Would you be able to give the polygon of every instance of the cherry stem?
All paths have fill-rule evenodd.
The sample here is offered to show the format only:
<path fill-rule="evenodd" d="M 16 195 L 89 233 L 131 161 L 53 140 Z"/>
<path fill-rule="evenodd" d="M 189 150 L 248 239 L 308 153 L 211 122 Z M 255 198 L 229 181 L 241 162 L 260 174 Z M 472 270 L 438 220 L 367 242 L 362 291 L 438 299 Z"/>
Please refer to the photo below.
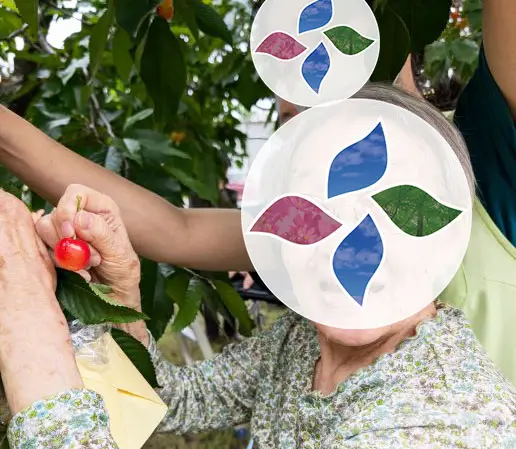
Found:
<path fill-rule="evenodd" d="M 80 212 L 81 208 L 82 197 L 79 195 L 77 195 L 76 198 L 76 209 L 77 213 Z M 76 236 L 75 231 L 73 237 L 75 240 Z"/>
<path fill-rule="evenodd" d="M 77 211 L 78 213 L 81 209 L 81 205 L 82 197 L 79 195 L 77 195 L 76 198 L 76 205 Z"/>

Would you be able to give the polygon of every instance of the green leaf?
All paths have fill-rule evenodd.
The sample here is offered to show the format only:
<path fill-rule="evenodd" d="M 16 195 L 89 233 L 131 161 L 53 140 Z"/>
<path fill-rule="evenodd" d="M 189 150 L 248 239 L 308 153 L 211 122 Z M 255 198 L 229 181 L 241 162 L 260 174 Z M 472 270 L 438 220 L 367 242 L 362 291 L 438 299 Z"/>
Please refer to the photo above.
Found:
<path fill-rule="evenodd" d="M 174 4 L 175 8 L 175 14 L 184 21 L 192 33 L 195 39 L 198 40 L 199 38 L 199 27 L 197 23 L 196 14 L 192 4 L 189 0 L 175 0 Z"/>
<path fill-rule="evenodd" d="M 361 35 L 355 30 L 347 26 L 338 26 L 323 32 L 326 35 L 339 51 L 347 55 L 355 55 L 360 53 L 370 47 L 375 42 L 373 40 Z"/>
<path fill-rule="evenodd" d="M 254 325 L 249 315 L 248 310 L 243 299 L 231 285 L 222 281 L 215 280 L 213 283 L 224 304 L 232 316 L 238 320 L 240 333 L 245 336 L 250 336 Z"/>
<path fill-rule="evenodd" d="M 163 128 L 171 123 L 176 113 L 186 85 L 186 69 L 185 64 L 178 40 L 174 35 L 165 19 L 156 17 L 150 27 L 141 59 L 141 77 L 145 84 L 148 92 L 155 105 L 154 112 L 157 124 Z"/>
<path fill-rule="evenodd" d="M 0 0 L 0 5 L 11 10 L 11 11 L 18 12 L 18 10 L 17 8 L 14 0 Z"/>
<path fill-rule="evenodd" d="M 58 269 L 58 283 L 56 295 L 61 305 L 74 317 L 84 324 L 100 324 L 109 322 L 116 323 L 126 323 L 135 322 L 143 319 L 147 319 L 147 316 L 134 310 L 121 305 L 110 299 L 97 287 L 87 283 L 79 274 Z"/>
<path fill-rule="evenodd" d="M 425 46 L 433 42 L 438 39 L 448 23 L 452 0 L 433 0 L 431 3 L 426 0 L 389 0 L 388 7 L 401 18 L 408 30 L 410 37 L 410 47 L 412 52 L 417 53 L 424 51 Z M 382 46 L 386 40 L 381 40 Z"/>
<path fill-rule="evenodd" d="M 220 16 L 215 9 L 199 0 L 189 0 L 193 6 L 195 13 L 196 20 L 200 30 L 204 33 L 210 36 L 219 38 L 232 46 L 232 35 L 221 16 Z"/>
<path fill-rule="evenodd" d="M 132 46 L 132 42 L 130 37 L 125 30 L 121 28 L 117 28 L 113 40 L 113 45 L 112 49 L 113 57 L 113 62 L 118 73 L 124 84 L 128 84 L 133 67 L 133 60 L 130 53 Z"/>
<path fill-rule="evenodd" d="M 164 165 L 165 170 L 182 184 L 193 191 L 195 193 L 201 198 L 210 201 L 214 204 L 216 204 L 218 200 L 218 191 L 212 189 L 208 186 L 181 170 L 169 164 Z"/>
<path fill-rule="evenodd" d="M 172 332 L 179 332 L 190 325 L 195 319 L 199 311 L 200 305 L 203 298 L 206 294 L 208 288 L 205 282 L 198 278 L 194 277 L 189 282 L 188 288 L 187 288 L 183 299 L 180 299 L 180 303 L 176 302 L 179 306 L 179 310 L 174 319 L 172 326 Z"/>
<path fill-rule="evenodd" d="M 156 4 L 154 1 L 144 0 L 116 0 L 115 5 L 115 15 L 117 24 L 125 30 L 130 36 L 134 36 L 148 14 L 155 8 Z"/>
<path fill-rule="evenodd" d="M 111 335 L 113 339 L 127 356 L 129 359 L 142 375 L 152 388 L 157 388 L 159 387 L 156 376 L 155 368 L 148 351 L 144 345 L 127 333 L 119 329 L 113 328 L 111 331 Z"/>
<path fill-rule="evenodd" d="M 110 146 L 106 154 L 104 162 L 104 166 L 105 168 L 118 174 L 120 174 L 122 171 L 124 160 L 122 153 L 119 149 L 113 146 Z"/>
<path fill-rule="evenodd" d="M 89 283 L 90 287 L 94 292 L 98 292 L 101 294 L 106 295 L 112 293 L 112 288 L 106 285 L 95 283 Z"/>
<path fill-rule="evenodd" d="M 435 200 L 434 198 L 424 191 L 414 186 L 408 185 L 402 185 L 388 189 L 373 196 L 373 198 L 377 203 L 387 214 L 397 227 L 407 234 L 417 237 L 428 236 L 438 231 L 446 226 L 458 217 L 462 212 L 444 205 Z"/>
<path fill-rule="evenodd" d="M 8 11 L 4 10 L 0 10 L 0 39 L 4 39 L 21 28 L 22 27 L 22 23 L 19 17 L 13 12 Z"/>
<path fill-rule="evenodd" d="M 165 158 L 172 157 L 177 157 L 183 159 L 192 159 L 188 154 L 173 147 L 171 141 L 165 134 L 150 130 L 142 129 L 138 129 L 129 131 L 127 136 L 137 141 L 143 149 L 143 156 L 146 161 L 161 164 Z"/>
<path fill-rule="evenodd" d="M 174 309 L 174 302 L 166 295 L 165 288 L 166 279 L 161 272 L 157 263 L 143 258 L 142 263 L 142 273 L 140 285 L 140 289 L 142 297 L 142 306 L 143 312 L 151 318 L 147 323 L 147 327 L 157 342 L 165 331 L 173 315 Z"/>
<path fill-rule="evenodd" d="M 15 0 L 15 3 L 18 10 L 23 19 L 29 26 L 33 39 L 37 38 L 38 34 L 39 27 L 38 8 L 38 0 Z"/>
<path fill-rule="evenodd" d="M 88 54 L 80 59 L 72 59 L 69 65 L 63 70 L 57 73 L 61 79 L 64 85 L 66 85 L 74 75 L 76 71 L 80 69 L 84 69 L 88 68 L 89 60 Z"/>
<path fill-rule="evenodd" d="M 380 52 L 378 62 L 372 75 L 370 81 L 375 82 L 393 82 L 396 78 L 403 66 L 406 60 L 410 50 L 410 35 L 406 25 L 400 17 L 390 8 L 386 7 L 383 11 L 379 9 L 374 12 L 379 26 L 380 34 Z"/>
<path fill-rule="evenodd" d="M 90 59 L 89 70 L 90 79 L 94 79 L 101 61 L 102 55 L 106 48 L 110 30 L 114 20 L 114 0 L 108 0 L 108 7 L 102 16 L 92 29 L 89 43 Z"/>
<path fill-rule="evenodd" d="M 165 285 L 165 291 L 167 296 L 175 303 L 181 306 L 184 302 L 187 290 L 192 276 L 186 272 L 182 270 L 178 270 L 166 280 Z"/>
<path fill-rule="evenodd" d="M 473 64 L 477 61 L 479 54 L 480 49 L 477 43 L 471 39 L 461 38 L 452 42 L 450 49 L 453 56 L 460 62 L 466 64 Z"/>
<path fill-rule="evenodd" d="M 153 114 L 153 110 L 152 108 L 148 108 L 143 110 L 132 116 L 127 119 L 125 124 L 124 127 L 125 130 L 131 127 L 136 123 L 149 117 Z"/>

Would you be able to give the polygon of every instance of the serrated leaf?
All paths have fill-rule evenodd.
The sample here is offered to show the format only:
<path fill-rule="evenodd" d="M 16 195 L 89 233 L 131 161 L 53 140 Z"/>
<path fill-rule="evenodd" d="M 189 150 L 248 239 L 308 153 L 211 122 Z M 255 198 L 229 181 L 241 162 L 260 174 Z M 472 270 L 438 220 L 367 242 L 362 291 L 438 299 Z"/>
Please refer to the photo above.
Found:
<path fill-rule="evenodd" d="M 186 272 L 181 270 L 176 272 L 167 279 L 165 283 L 165 291 L 168 297 L 170 297 L 174 302 L 180 306 L 182 305 L 185 299 L 186 292 L 188 288 L 190 282 L 191 276 Z"/>
<path fill-rule="evenodd" d="M 426 192 L 414 186 L 408 185 L 402 185 L 388 189 L 373 196 L 373 198 L 377 203 L 387 214 L 397 227 L 407 234 L 417 237 L 428 236 L 438 231 L 446 226 L 458 217 L 462 212 L 444 205 L 436 200 Z"/>
<path fill-rule="evenodd" d="M 155 368 L 148 351 L 144 345 L 127 333 L 119 329 L 113 328 L 111 331 L 111 335 L 114 340 L 142 375 L 152 388 L 157 388 L 159 387 L 156 376 Z"/>
<path fill-rule="evenodd" d="M 130 37 L 126 31 L 119 27 L 114 35 L 112 48 L 113 58 L 113 62 L 120 77 L 124 83 L 128 83 L 133 66 L 133 60 L 130 51 L 133 45 Z"/>
<path fill-rule="evenodd" d="M 141 77 L 145 84 L 148 92 L 154 103 L 154 113 L 157 124 L 163 128 L 171 123 L 176 113 L 186 85 L 186 68 L 179 42 L 171 30 L 166 20 L 160 17 L 156 17 L 150 27 L 141 58 Z"/>
<path fill-rule="evenodd" d="M 160 271 L 158 264 L 144 258 L 141 263 L 142 269 L 140 288 L 142 300 L 142 309 L 150 318 L 147 323 L 147 327 L 157 342 L 165 331 L 173 315 L 174 309 L 174 302 L 166 294 L 165 290 L 166 280 L 164 276 Z"/>
<path fill-rule="evenodd" d="M 24 21 L 28 24 L 32 37 L 35 38 L 38 36 L 39 25 L 38 12 L 38 0 L 15 0 L 15 3 L 18 10 Z"/>
<path fill-rule="evenodd" d="M 189 282 L 189 284 L 184 295 L 184 299 L 178 304 L 179 310 L 174 319 L 172 326 L 172 332 L 179 332 L 190 325 L 195 319 L 199 311 L 200 305 L 203 298 L 206 294 L 207 286 L 204 281 L 200 280 L 199 278 L 193 277 Z"/>
<path fill-rule="evenodd" d="M 107 9 L 99 20 L 92 29 L 90 37 L 89 46 L 90 58 L 89 71 L 90 79 L 94 79 L 95 76 L 100 64 L 102 55 L 106 48 L 109 35 L 109 32 L 114 21 L 114 0 L 109 0 Z"/>
<path fill-rule="evenodd" d="M 252 320 L 249 315 L 248 310 L 243 299 L 232 286 L 222 281 L 215 280 L 213 283 L 225 306 L 233 317 L 237 319 L 239 324 L 239 332 L 246 337 L 250 336 L 254 325 Z"/>
<path fill-rule="evenodd" d="M 58 269 L 58 282 L 56 295 L 60 303 L 72 316 L 80 321 L 84 324 L 121 323 L 129 323 L 149 318 L 144 314 L 119 304 L 107 297 L 99 288 L 87 283 L 81 276 L 76 273 Z"/>
<path fill-rule="evenodd" d="M 232 35 L 224 21 L 215 9 L 199 0 L 189 0 L 193 6 L 195 13 L 195 15 L 199 29 L 204 33 L 210 36 L 219 38 L 230 45 L 232 45 Z"/>
<path fill-rule="evenodd" d="M 323 32 L 325 34 L 339 51 L 347 55 L 357 55 L 371 46 L 375 41 L 362 35 L 352 28 L 345 26 L 338 26 Z"/>
<path fill-rule="evenodd" d="M 95 283 L 89 283 L 90 287 L 95 293 L 98 292 L 101 294 L 106 295 L 111 293 L 112 291 L 111 287 L 110 287 L 106 285 Z"/>

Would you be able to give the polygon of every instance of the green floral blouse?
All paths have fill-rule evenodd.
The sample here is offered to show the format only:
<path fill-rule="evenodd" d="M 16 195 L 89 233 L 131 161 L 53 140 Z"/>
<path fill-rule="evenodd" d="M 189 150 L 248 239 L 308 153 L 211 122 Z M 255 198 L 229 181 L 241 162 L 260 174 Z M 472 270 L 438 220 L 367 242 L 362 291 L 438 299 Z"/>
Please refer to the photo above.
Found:
<path fill-rule="evenodd" d="M 307 321 L 293 313 L 288 313 L 277 322 L 271 330 L 227 348 L 214 359 L 186 367 L 174 367 L 162 358 L 153 341 L 149 349 L 157 369 L 158 381 L 164 387 L 158 392 L 169 405 L 169 411 L 159 430 L 183 433 L 226 428 L 250 421 L 255 448 L 353 449 L 411 448 L 516 449 L 516 391 L 502 376 L 485 354 L 460 311 L 450 307 L 441 307 L 435 318 L 421 323 L 415 336 L 403 342 L 394 353 L 382 356 L 341 383 L 333 394 L 325 396 L 311 390 L 314 368 L 320 353 L 315 330 Z M 117 448 L 109 434 L 106 414 L 99 397 L 88 391 L 73 391 L 38 403 L 13 418 L 8 433 L 12 448 Z M 508 350 L 513 350 L 513 343 L 508 341 Z"/>

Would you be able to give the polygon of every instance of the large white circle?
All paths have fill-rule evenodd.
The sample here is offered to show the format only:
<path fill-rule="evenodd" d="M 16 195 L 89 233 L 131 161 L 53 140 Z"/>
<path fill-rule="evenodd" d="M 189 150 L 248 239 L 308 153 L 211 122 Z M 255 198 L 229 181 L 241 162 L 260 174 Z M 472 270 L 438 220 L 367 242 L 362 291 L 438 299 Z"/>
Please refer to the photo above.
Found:
<path fill-rule="evenodd" d="M 314 4 L 314 0 L 266 0 L 258 12 L 252 27 L 250 44 L 252 57 L 258 74 L 272 91 L 283 99 L 300 106 L 314 106 L 338 100 L 343 100 L 350 97 L 360 90 L 369 79 L 376 65 L 380 49 L 380 38 L 379 29 L 374 14 L 364 0 L 332 0 L 332 15 L 328 23 L 317 29 L 299 33 L 299 24 L 300 16 L 307 6 Z M 368 48 L 355 55 L 347 55 L 339 51 L 324 33 L 339 26 L 348 26 L 363 36 L 374 41 Z M 302 76 L 302 66 L 306 59 L 323 42 L 330 58 L 330 68 L 323 80 L 317 93 L 311 88 Z M 265 53 L 257 52 L 257 48 L 270 36 L 277 32 L 285 33 L 307 48 L 302 53 L 290 60 L 283 60 Z"/>
<path fill-rule="evenodd" d="M 308 319 L 328 326 L 346 329 L 371 329 L 398 322 L 420 311 L 442 292 L 456 274 L 467 248 L 471 230 L 472 198 L 465 173 L 451 147 L 439 133 L 423 120 L 407 110 L 384 102 L 367 99 L 352 99 L 308 110 L 292 119 L 272 136 L 260 151 L 250 170 L 243 195 L 242 210 L 242 228 L 246 246 L 254 267 L 270 290 L 287 306 Z M 269 233 L 250 231 L 264 211 L 279 199 L 291 194 L 309 200 L 341 224 L 340 228 L 321 241 L 311 245 L 296 244 Z M 332 269 L 332 259 L 338 246 L 369 213 L 379 231 L 383 246 L 383 257 L 367 288 L 363 304 L 359 305 L 343 287 Z M 426 192 L 442 204 L 461 211 L 460 215 L 443 228 L 428 236 L 416 237 L 407 234 L 395 225 L 386 212 L 372 199 L 373 195 L 398 185 L 412 185 Z M 328 199 L 328 177 L 330 164 L 341 151 L 363 139 L 381 122 L 387 146 L 387 166 L 384 174 L 377 182 L 363 189 Z M 349 167 L 360 162 L 349 160 Z"/>

